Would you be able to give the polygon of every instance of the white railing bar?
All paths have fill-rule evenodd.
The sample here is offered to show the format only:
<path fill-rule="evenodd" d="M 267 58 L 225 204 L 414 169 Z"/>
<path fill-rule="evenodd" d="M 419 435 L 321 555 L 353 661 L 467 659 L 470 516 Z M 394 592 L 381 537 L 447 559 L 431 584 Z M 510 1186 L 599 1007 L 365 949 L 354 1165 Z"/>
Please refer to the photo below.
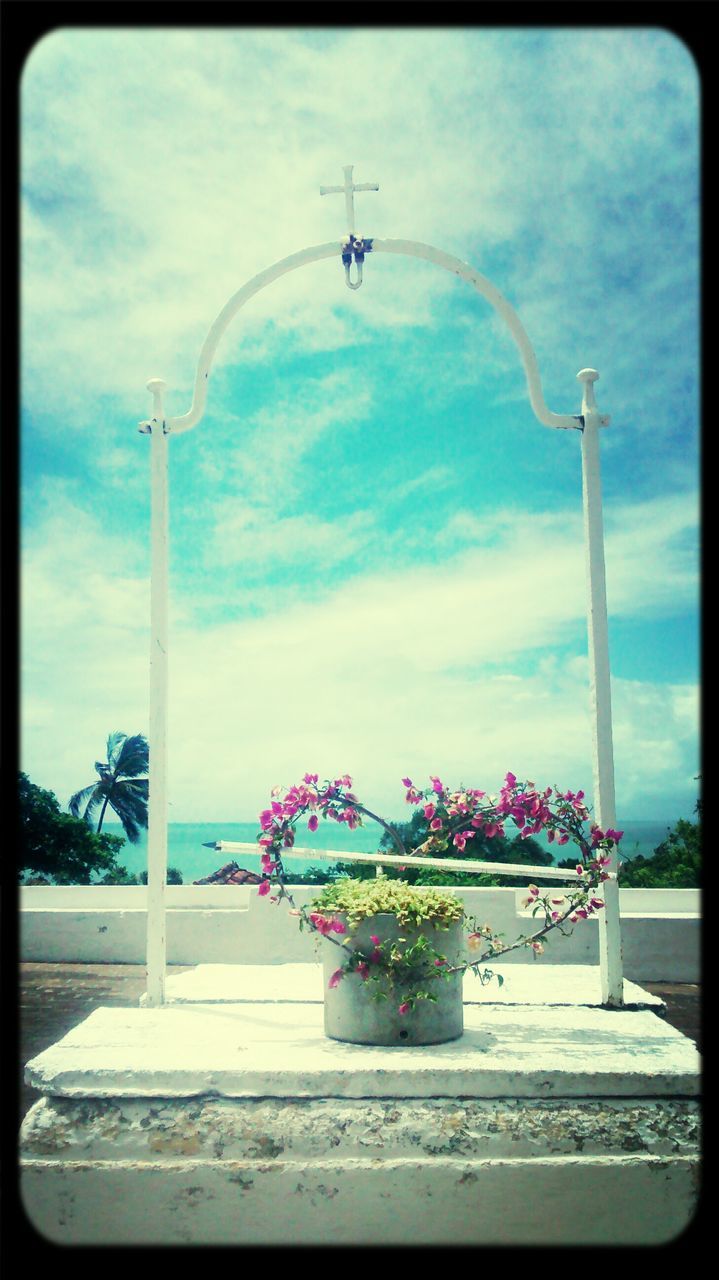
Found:
<path fill-rule="evenodd" d="M 361 853 L 332 850 L 321 850 L 294 846 L 290 849 L 282 849 L 281 858 L 300 858 L 304 860 L 316 859 L 334 861 L 371 863 L 377 865 L 406 866 L 426 866 L 456 871 L 465 871 L 471 874 L 489 873 L 521 876 L 568 881 L 578 880 L 576 869 L 518 864 L 510 864 L 446 858 L 432 858 L 420 856 Z M 224 853 L 247 853 L 258 854 L 257 844 L 226 841 L 217 841 L 214 846 L 216 851 Z"/>

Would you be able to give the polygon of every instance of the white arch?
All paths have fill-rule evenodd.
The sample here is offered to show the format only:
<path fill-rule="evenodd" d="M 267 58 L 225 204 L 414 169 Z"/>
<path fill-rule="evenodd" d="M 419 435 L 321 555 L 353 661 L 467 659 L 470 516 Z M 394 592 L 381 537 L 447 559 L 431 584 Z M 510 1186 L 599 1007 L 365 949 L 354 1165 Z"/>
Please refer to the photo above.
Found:
<path fill-rule="evenodd" d="M 152 515 L 151 540 L 150 753 L 147 924 L 148 1005 L 164 1004 L 166 957 L 164 892 L 167 866 L 167 759 L 168 545 L 168 436 L 191 430 L 204 415 L 210 369 L 221 337 L 240 308 L 263 288 L 290 271 L 318 260 L 339 256 L 345 247 L 332 241 L 292 254 L 252 278 L 229 299 L 207 333 L 199 358 L 192 406 L 186 414 L 171 419 L 164 415 L 164 381 L 152 378 L 147 385 L 153 396 L 153 418 L 139 424 L 139 431 L 151 435 Z M 587 611 L 590 667 L 590 701 L 592 710 L 594 792 L 597 821 L 603 829 L 616 826 L 605 574 L 604 563 L 598 428 L 608 425 L 609 417 L 598 412 L 592 386 L 598 375 L 594 369 L 583 369 L 576 375 L 584 387 L 580 415 L 561 415 L 550 412 L 545 404 L 535 353 L 517 313 L 492 283 L 468 264 L 431 246 L 408 240 L 372 240 L 370 253 L 385 252 L 414 257 L 435 263 L 470 283 L 501 314 L 518 348 L 524 367 L 531 406 L 539 422 L 548 427 L 581 430 L 583 494 L 588 595 Z M 605 1004 L 622 1006 L 623 988 L 617 881 L 613 878 L 604 887 L 605 908 L 599 922 L 602 1000 Z M 616 852 L 611 870 L 617 872 Z"/>
<path fill-rule="evenodd" d="M 409 240 L 391 240 L 373 239 L 371 254 L 384 253 L 414 257 L 434 263 L 467 281 L 492 305 L 505 322 L 519 351 L 525 373 L 531 406 L 539 422 L 547 427 L 567 429 L 582 428 L 582 415 L 565 415 L 552 413 L 545 403 L 536 356 L 528 336 L 515 310 L 494 285 L 472 266 L 449 254 L 432 246 Z M 253 296 L 285 274 L 316 261 L 338 256 L 342 248 L 336 241 L 308 248 L 282 259 L 256 275 L 231 296 L 216 318 L 207 335 L 200 353 L 196 375 L 192 405 L 188 412 L 178 417 L 164 418 L 165 431 L 180 434 L 198 425 L 205 411 L 209 375 L 219 342 L 236 314 Z M 150 422 L 140 423 L 140 431 L 150 432 Z M 600 426 L 608 424 L 608 417 L 602 415 Z"/>

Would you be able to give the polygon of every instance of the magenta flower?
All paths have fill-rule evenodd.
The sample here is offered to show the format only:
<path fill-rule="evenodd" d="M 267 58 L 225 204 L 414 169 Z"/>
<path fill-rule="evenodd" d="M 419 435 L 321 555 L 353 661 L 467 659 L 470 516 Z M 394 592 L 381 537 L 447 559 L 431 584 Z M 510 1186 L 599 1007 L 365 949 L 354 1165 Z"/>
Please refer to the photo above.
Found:
<path fill-rule="evenodd" d="M 429 803 L 424 806 L 423 812 L 426 819 L 431 819 L 435 816 L 436 809 L 435 804 Z"/>
<path fill-rule="evenodd" d="M 329 988 L 336 988 L 339 984 L 343 976 L 343 970 L 340 968 L 333 972 L 329 980 L 328 985 Z"/>
<path fill-rule="evenodd" d="M 269 893 L 271 885 L 269 881 L 263 881 L 258 887 L 258 893 L 260 896 L 264 896 Z"/>
<path fill-rule="evenodd" d="M 369 976 L 369 967 L 368 963 L 364 962 L 358 962 L 356 968 L 356 972 L 361 976 L 363 980 L 367 980 Z"/>
<path fill-rule="evenodd" d="M 379 937 L 376 935 L 370 935 L 370 941 L 375 945 L 373 946 L 378 946 L 380 941 Z"/>
<path fill-rule="evenodd" d="M 319 820 L 317 814 L 312 814 L 308 820 L 308 829 L 313 832 L 317 830 L 319 824 Z"/>
<path fill-rule="evenodd" d="M 403 1016 L 410 1010 L 410 1004 L 407 1002 L 403 1002 L 398 1008 L 399 1014 Z"/>

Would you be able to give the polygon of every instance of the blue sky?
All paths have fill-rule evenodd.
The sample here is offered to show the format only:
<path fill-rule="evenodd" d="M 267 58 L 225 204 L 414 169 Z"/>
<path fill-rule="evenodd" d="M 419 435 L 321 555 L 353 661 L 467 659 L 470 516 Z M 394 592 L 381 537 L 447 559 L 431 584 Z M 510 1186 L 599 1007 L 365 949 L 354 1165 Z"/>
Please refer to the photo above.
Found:
<path fill-rule="evenodd" d="M 537 355 L 546 402 L 554 413 L 580 413 L 579 368 L 598 368 L 597 403 L 612 419 L 601 440 L 618 819 L 692 816 L 699 769 L 699 337 L 699 82 L 692 56 L 674 35 L 660 29 L 298 29 L 58 29 L 33 48 L 22 75 L 22 768 L 62 801 L 92 778 L 110 731 L 147 732 L 149 685 L 149 440 L 136 427 L 152 410 L 146 379 L 164 377 L 170 416 L 189 410 L 198 355 L 208 329 L 228 298 L 254 274 L 291 253 L 345 234 L 343 197 L 318 195 L 353 163 L 355 182 L 379 182 L 380 191 L 356 195 L 357 230 L 371 237 L 419 240 L 462 258 L 488 277 L 517 310 Z M 548 430 L 533 417 L 519 355 L 501 319 L 471 287 L 430 263 L 380 254 L 367 258 L 362 289 L 346 290 L 339 259 L 310 264 L 267 287 L 240 312 L 222 339 L 211 373 L 207 413 L 195 429 L 171 440 L 170 820 L 252 820 L 275 784 L 351 772 L 361 800 L 389 816 L 402 814 L 404 775 L 497 790 L 507 769 L 544 785 L 592 789 L 579 432 Z"/>

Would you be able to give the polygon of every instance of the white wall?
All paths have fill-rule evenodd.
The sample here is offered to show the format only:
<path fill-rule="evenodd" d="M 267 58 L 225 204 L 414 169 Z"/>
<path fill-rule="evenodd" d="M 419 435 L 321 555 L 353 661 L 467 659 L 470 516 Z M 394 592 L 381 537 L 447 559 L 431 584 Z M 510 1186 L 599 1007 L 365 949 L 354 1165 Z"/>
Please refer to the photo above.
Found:
<path fill-rule="evenodd" d="M 171 964 L 224 963 L 284 963 L 315 959 L 313 936 L 299 932 L 296 918 L 288 916 L 286 903 L 276 905 L 249 886 L 167 886 L 167 961 Z M 23 961 L 79 963 L 146 963 L 146 886 L 88 886 L 66 887 L 33 886 L 21 888 L 20 952 Z M 620 889 L 624 973 L 629 980 L 700 982 L 700 899 L 698 890 Z M 512 888 L 456 889 L 468 912 L 510 940 L 531 930 L 532 918 L 520 908 L 525 891 Z M 598 924 L 592 919 L 577 925 L 569 938 L 553 934 L 547 941 L 544 957 L 551 964 L 599 964 Z M 503 958 L 503 963 L 528 963 L 534 958 L 522 949 Z M 292 893 L 298 903 L 308 901 L 318 890 L 299 886 Z"/>

